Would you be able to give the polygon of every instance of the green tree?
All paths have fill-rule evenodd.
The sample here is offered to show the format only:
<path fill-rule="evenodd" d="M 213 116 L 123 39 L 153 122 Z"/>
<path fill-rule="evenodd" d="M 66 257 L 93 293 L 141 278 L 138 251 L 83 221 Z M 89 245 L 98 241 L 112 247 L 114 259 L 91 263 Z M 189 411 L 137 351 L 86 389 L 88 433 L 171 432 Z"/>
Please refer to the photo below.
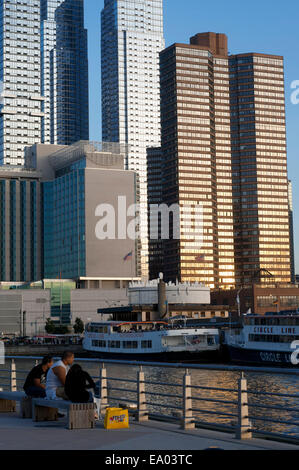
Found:
<path fill-rule="evenodd" d="M 67 325 L 56 325 L 54 329 L 54 334 L 63 334 L 61 335 L 69 333 L 69 329 Z"/>
<path fill-rule="evenodd" d="M 84 324 L 82 320 L 81 319 L 77 317 L 74 324 L 73 329 L 74 327 L 74 332 L 77 334 L 83 333 L 84 329 Z"/>
<path fill-rule="evenodd" d="M 47 318 L 46 325 L 45 324 L 45 329 L 48 334 L 54 334 L 55 330 L 55 325 L 53 321 L 52 322 L 51 318 Z"/>

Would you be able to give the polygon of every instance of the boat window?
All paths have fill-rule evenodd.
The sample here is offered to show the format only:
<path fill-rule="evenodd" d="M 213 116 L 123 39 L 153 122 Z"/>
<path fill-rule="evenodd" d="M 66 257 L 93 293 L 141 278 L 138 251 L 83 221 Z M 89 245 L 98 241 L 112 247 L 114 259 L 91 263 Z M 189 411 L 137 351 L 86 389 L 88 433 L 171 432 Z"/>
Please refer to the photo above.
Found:
<path fill-rule="evenodd" d="M 152 348 L 152 341 L 150 340 L 146 341 L 142 341 L 141 344 L 141 348 L 147 349 L 148 348 Z"/>
<path fill-rule="evenodd" d="M 107 333 L 108 329 L 107 326 L 103 326 L 91 325 L 89 330 L 90 332 L 99 333 Z"/>
<path fill-rule="evenodd" d="M 207 343 L 208 345 L 212 345 L 215 344 L 215 340 L 214 337 L 210 336 L 207 338 Z"/>
<path fill-rule="evenodd" d="M 120 348 L 120 341 L 108 341 L 108 347 L 111 348 Z"/>
<path fill-rule="evenodd" d="M 92 346 L 96 347 L 100 347 L 105 348 L 106 346 L 106 341 L 98 340 L 92 340 Z"/>
<path fill-rule="evenodd" d="M 248 339 L 249 337 L 249 341 L 258 342 L 279 343 L 286 343 L 291 344 L 294 340 L 299 340 L 299 336 L 291 335 L 261 335 L 249 334 Z"/>
<path fill-rule="evenodd" d="M 126 349 L 137 349 L 138 347 L 138 342 L 136 341 L 125 341 L 121 342 L 123 343 L 123 348 Z"/>

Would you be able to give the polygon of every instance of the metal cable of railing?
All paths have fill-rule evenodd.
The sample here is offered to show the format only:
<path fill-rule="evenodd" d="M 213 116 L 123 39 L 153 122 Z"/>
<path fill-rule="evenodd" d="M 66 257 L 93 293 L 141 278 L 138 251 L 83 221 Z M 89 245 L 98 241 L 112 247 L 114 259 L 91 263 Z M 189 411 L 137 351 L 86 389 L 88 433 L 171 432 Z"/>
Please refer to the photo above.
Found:
<path fill-rule="evenodd" d="M 276 420 L 272 418 L 271 419 L 269 418 L 259 417 L 255 416 L 251 416 L 250 419 L 253 420 L 257 420 L 274 423 L 279 424 L 283 424 L 299 426 L 299 420 L 298 422 L 288 421 L 280 420 Z"/>
<path fill-rule="evenodd" d="M 233 417 L 237 417 L 238 415 L 236 414 L 220 412 L 220 411 L 205 410 L 196 408 L 193 408 L 192 411 L 199 412 L 205 414 L 214 414 L 222 416 Z"/>
<path fill-rule="evenodd" d="M 254 403 L 248 403 L 249 408 L 250 407 L 253 407 L 260 408 L 277 410 L 282 411 L 289 411 L 295 413 L 299 413 L 299 409 L 294 408 L 290 408 L 283 406 L 285 405 L 280 406 L 270 405 L 265 405 Z"/>
<path fill-rule="evenodd" d="M 272 392 L 266 392 L 252 391 L 248 390 L 247 392 L 248 394 L 259 395 L 276 396 L 280 397 L 293 398 L 299 399 L 299 395 L 289 394 L 278 393 Z"/>

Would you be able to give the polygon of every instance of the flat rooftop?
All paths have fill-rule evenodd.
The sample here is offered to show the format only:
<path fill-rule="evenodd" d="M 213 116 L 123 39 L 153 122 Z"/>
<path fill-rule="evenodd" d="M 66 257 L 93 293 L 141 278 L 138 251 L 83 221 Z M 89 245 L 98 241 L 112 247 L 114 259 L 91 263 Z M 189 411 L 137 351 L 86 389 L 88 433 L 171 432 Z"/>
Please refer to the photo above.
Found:
<path fill-rule="evenodd" d="M 215 447 L 225 450 L 298 450 L 298 446 L 290 444 L 260 439 L 254 439 L 239 441 L 231 434 L 203 429 L 198 429 L 186 431 L 180 430 L 177 424 L 172 424 L 150 420 L 143 424 L 136 423 L 131 417 L 130 429 L 120 430 L 105 430 L 102 422 L 98 422 L 95 429 L 85 430 L 66 430 L 66 417 L 56 422 L 35 423 L 30 419 L 21 419 L 17 413 L 0 413 L 0 450 L 107 450 L 202 450 Z"/>

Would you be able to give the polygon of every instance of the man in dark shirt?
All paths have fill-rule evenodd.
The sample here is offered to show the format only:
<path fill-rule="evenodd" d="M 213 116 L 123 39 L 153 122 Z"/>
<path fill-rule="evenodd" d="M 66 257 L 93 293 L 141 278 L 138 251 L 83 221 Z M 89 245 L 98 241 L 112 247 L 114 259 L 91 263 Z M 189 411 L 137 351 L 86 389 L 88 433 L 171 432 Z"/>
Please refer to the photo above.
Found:
<path fill-rule="evenodd" d="M 46 398 L 46 378 L 48 370 L 52 367 L 53 363 L 53 358 L 50 356 L 45 356 L 42 361 L 42 363 L 34 367 L 29 373 L 26 379 L 25 383 L 23 387 L 27 396 L 30 396 L 36 398 Z"/>

